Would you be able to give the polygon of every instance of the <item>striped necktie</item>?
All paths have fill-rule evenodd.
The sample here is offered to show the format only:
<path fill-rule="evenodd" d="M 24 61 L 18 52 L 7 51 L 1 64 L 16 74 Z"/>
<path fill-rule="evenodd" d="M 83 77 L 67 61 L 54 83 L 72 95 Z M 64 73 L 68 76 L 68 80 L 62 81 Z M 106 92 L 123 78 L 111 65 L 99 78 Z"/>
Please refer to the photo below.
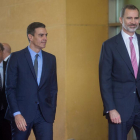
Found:
<path fill-rule="evenodd" d="M 137 78 L 138 69 L 138 65 L 137 62 L 135 49 L 132 41 L 133 37 L 129 37 L 130 41 L 130 45 L 131 57 L 131 61 L 134 72 L 135 78 Z"/>

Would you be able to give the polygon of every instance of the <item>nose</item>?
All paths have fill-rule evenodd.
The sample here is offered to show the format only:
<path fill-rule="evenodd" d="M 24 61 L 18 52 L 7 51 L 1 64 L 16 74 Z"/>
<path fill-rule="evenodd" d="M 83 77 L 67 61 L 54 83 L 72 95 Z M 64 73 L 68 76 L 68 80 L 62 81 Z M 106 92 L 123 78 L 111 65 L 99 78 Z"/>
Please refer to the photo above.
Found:
<path fill-rule="evenodd" d="M 131 21 L 131 23 L 135 24 L 136 22 L 137 21 L 133 18 Z"/>
<path fill-rule="evenodd" d="M 45 34 L 43 40 L 47 41 L 45 40 L 47 40 L 47 36 Z"/>

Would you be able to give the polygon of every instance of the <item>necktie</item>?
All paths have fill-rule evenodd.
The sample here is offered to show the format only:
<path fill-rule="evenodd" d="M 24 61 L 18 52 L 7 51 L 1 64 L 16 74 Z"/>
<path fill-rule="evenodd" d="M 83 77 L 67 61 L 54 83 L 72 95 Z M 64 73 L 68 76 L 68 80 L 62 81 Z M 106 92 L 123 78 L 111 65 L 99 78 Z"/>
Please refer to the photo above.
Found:
<path fill-rule="evenodd" d="M 37 78 L 38 72 L 38 56 L 40 55 L 36 54 L 35 57 L 34 64 L 34 68 L 36 76 Z"/>
<path fill-rule="evenodd" d="M 0 75 L 0 90 L 2 90 L 2 83 L 1 72 Z"/>
<path fill-rule="evenodd" d="M 135 78 L 137 78 L 138 68 L 137 59 L 136 58 L 136 54 L 133 43 L 132 42 L 133 37 L 129 37 L 130 41 L 130 45 L 131 57 L 131 61 L 134 72 Z"/>

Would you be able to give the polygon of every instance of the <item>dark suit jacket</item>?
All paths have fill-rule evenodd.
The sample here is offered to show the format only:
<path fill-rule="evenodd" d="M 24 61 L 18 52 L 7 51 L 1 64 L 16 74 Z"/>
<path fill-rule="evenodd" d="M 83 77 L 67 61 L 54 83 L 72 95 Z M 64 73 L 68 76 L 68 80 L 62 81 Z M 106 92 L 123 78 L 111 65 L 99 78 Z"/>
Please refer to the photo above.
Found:
<path fill-rule="evenodd" d="M 0 90 L 0 108 L 2 105 L 4 109 L 6 112 L 7 106 L 7 102 L 5 94 L 5 75 L 6 67 L 7 61 L 5 62 L 4 60 L 3 62 L 3 87 L 1 92 Z"/>
<path fill-rule="evenodd" d="M 7 112 L 5 118 L 10 120 L 14 120 L 13 113 L 20 111 L 27 123 L 31 122 L 33 119 L 35 115 L 38 104 L 37 104 L 39 101 L 39 105 L 44 118 L 48 122 L 52 124 L 55 118 L 56 106 L 57 92 L 57 88 L 56 67 L 56 61 L 55 56 L 46 52 L 42 51 L 43 63 L 40 85 L 38 86 L 36 77 L 33 65 L 30 54 L 28 50 L 28 48 L 23 49 L 23 50 L 13 53 L 12 54 L 9 60 L 9 61 L 6 74 L 6 94 L 8 102 L 8 107 Z"/>
<path fill-rule="evenodd" d="M 108 111 L 115 109 L 120 113 L 122 121 L 127 121 L 130 117 L 134 108 L 136 92 L 136 88 L 140 97 L 140 67 L 138 71 L 137 79 L 135 79 L 134 73 L 129 55 L 122 37 L 121 33 L 119 33 L 119 34 L 112 38 L 104 42 L 102 47 L 99 65 L 99 75 L 100 87 L 104 108 L 104 114 Z M 137 35 L 139 50 L 140 52 L 140 35 L 136 34 Z"/>

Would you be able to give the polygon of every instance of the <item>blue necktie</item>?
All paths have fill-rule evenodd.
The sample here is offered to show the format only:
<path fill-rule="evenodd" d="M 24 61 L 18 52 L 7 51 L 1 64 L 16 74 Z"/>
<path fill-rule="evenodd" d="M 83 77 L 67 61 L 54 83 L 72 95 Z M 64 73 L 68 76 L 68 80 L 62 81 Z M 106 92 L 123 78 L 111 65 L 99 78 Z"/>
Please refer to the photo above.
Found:
<path fill-rule="evenodd" d="M 35 57 L 34 64 L 34 68 L 36 76 L 37 78 L 38 72 L 38 56 L 40 55 L 36 54 Z"/>

